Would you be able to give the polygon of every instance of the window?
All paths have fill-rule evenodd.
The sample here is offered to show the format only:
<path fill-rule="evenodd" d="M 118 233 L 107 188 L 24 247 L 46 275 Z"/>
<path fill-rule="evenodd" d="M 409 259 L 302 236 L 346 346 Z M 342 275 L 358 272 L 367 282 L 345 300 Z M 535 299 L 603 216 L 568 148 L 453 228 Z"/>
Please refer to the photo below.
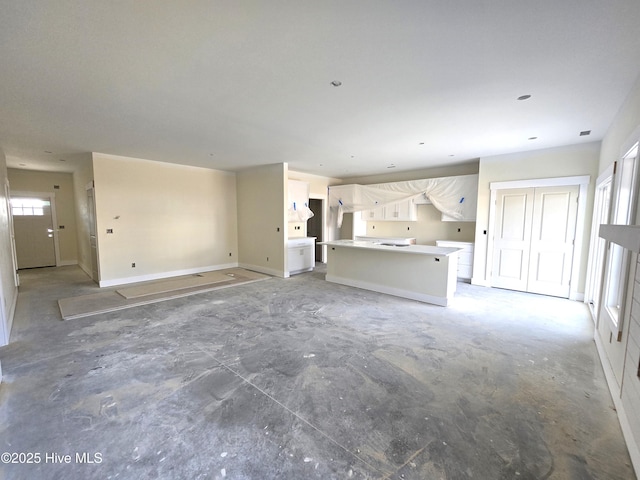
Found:
<path fill-rule="evenodd" d="M 38 198 L 11 198 L 10 202 L 13 216 L 44 216 L 44 208 L 50 206 L 50 201 Z"/>
<path fill-rule="evenodd" d="M 625 289 L 630 260 L 629 252 L 618 244 L 610 244 L 607 273 L 607 283 L 604 293 L 605 307 L 608 313 L 608 317 L 612 324 L 613 332 L 617 332 L 619 337 L 622 330 L 623 309 L 626 295 Z M 635 193 L 636 187 L 638 143 L 618 162 L 616 169 L 616 184 L 611 223 L 619 225 L 630 225 L 635 214 Z"/>

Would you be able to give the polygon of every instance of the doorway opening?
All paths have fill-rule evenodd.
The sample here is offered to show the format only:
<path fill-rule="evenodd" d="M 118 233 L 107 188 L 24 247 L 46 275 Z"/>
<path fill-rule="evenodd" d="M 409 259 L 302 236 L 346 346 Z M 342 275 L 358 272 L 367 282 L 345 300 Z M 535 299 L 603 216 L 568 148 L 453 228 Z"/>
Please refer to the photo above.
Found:
<path fill-rule="evenodd" d="M 315 244 L 315 256 L 316 262 L 320 262 L 324 263 L 324 249 L 322 245 L 318 245 L 318 243 L 324 241 L 324 199 L 316 198 L 309 198 L 309 207 L 314 214 L 314 216 L 309 219 L 307 223 L 307 235 L 311 237 L 316 237 Z"/>

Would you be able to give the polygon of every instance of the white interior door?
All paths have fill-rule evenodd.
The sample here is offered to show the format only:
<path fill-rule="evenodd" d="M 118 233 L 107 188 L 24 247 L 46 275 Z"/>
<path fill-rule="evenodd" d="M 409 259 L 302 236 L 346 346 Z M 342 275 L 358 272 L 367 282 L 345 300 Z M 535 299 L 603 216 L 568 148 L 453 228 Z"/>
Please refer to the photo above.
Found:
<path fill-rule="evenodd" d="M 529 265 L 528 292 L 569 298 L 576 222 L 579 186 L 564 186 L 535 188 Z"/>
<path fill-rule="evenodd" d="M 494 247 L 492 277 L 491 285 L 495 287 L 526 291 L 527 287 L 533 203 L 534 188 L 518 188 L 501 190 L 497 191 L 496 204 L 496 219 L 494 238 Z"/>
<path fill-rule="evenodd" d="M 491 285 L 495 287 L 568 298 L 570 293 L 578 203 L 579 186 L 550 186 L 546 187 L 504 189 L 498 190 L 496 194 L 493 264 Z"/>
<path fill-rule="evenodd" d="M 50 198 L 36 198 L 12 197 L 11 201 L 18 267 L 20 269 L 52 266 L 56 266 L 56 257 L 53 219 Z"/>

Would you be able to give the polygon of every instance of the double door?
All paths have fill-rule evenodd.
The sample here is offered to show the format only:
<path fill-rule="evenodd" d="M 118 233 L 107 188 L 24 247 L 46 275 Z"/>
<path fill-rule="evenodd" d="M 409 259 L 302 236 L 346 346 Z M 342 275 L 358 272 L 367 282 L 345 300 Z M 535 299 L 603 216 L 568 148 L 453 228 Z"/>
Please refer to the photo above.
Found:
<path fill-rule="evenodd" d="M 521 188 L 498 190 L 496 197 L 496 214 L 491 285 L 495 287 L 569 298 L 570 288 L 576 226 L 579 186 L 553 186 L 551 187 Z"/>

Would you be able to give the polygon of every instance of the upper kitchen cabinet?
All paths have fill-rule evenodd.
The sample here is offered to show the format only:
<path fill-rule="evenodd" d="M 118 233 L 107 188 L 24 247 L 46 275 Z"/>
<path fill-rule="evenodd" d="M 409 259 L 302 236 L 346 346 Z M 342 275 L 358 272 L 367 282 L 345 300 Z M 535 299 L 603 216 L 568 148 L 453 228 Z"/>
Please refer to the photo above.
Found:
<path fill-rule="evenodd" d="M 417 208 L 413 199 L 408 199 L 392 204 L 365 211 L 363 213 L 362 218 L 366 221 L 417 221 Z"/>
<path fill-rule="evenodd" d="M 441 219 L 445 222 L 476 222 L 476 217 L 478 190 L 478 175 L 459 176 L 454 186 L 459 198 L 459 205 L 462 214 L 462 218 L 454 218 L 443 213 Z"/>
<path fill-rule="evenodd" d="M 288 180 L 288 222 L 305 222 L 313 215 L 309 209 L 309 195 L 310 189 L 309 184 L 310 183 L 296 180 Z"/>

